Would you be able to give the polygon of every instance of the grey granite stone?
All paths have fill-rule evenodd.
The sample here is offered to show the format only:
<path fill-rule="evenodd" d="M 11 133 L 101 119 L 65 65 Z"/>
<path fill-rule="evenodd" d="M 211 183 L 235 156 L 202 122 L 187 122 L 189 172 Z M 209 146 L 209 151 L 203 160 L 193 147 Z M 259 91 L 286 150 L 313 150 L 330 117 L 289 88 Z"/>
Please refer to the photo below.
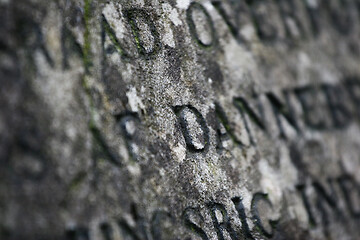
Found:
<path fill-rule="evenodd" d="M 177 0 L 54 0 L 0 0 L 0 240 L 37 239 L 100 240 L 130 239 L 134 240 L 247 239 L 359 239 L 360 211 L 360 6 L 359 0 L 288 0 L 233 0 L 205 1 Z"/>

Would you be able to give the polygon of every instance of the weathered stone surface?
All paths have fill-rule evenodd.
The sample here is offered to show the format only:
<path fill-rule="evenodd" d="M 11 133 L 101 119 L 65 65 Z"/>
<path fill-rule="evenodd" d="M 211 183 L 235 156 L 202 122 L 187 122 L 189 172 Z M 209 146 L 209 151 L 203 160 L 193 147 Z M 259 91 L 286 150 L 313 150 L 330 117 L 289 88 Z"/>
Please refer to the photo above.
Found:
<path fill-rule="evenodd" d="M 0 162 L 0 239 L 63 239 L 76 240 L 155 239 L 359 239 L 360 203 L 360 41 L 360 2 L 356 0 L 311 1 L 293 0 L 230 0 L 226 1 L 150 0 L 113 1 L 79 0 L 0 0 Z"/>

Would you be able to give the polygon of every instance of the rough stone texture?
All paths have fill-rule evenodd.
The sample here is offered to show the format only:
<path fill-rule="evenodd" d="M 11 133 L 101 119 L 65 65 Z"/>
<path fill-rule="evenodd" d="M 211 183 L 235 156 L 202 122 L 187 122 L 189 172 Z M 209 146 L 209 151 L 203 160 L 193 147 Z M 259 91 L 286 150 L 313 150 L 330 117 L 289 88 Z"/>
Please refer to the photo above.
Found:
<path fill-rule="evenodd" d="M 360 4 L 358 0 L 336 1 L 282 1 L 241 0 L 217 1 L 163 0 L 100 1 L 94 0 L 0 0 L 0 239 L 102 239 L 106 240 L 127 239 L 359 239 L 360 207 L 360 107 Z M 257 110 L 262 105 L 263 115 Z"/>

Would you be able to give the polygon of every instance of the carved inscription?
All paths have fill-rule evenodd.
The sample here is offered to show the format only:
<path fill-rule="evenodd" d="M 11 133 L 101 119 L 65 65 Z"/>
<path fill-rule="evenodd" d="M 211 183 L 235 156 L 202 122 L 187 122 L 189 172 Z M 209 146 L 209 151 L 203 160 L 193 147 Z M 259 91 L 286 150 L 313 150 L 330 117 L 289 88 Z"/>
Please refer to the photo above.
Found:
<path fill-rule="evenodd" d="M 299 136 L 309 128 L 313 130 L 323 131 L 346 127 L 353 121 L 357 119 L 357 111 L 353 110 L 357 108 L 357 100 L 350 101 L 356 99 L 353 92 L 359 85 L 353 82 L 345 82 L 345 84 L 334 85 L 308 86 L 300 88 L 288 89 L 283 90 L 286 99 L 282 100 L 273 93 L 269 92 L 265 93 L 267 103 L 273 110 L 275 119 L 279 132 L 279 136 L 269 136 L 287 139 L 287 134 L 284 128 L 284 120 Z M 209 140 L 209 129 L 208 124 L 200 112 L 194 106 L 178 106 L 174 108 L 180 122 L 182 132 L 186 141 L 188 150 L 196 152 L 206 150 Z M 254 107 L 250 106 L 249 101 L 242 97 L 235 97 L 233 103 L 238 110 L 243 120 L 245 128 L 251 139 L 251 144 L 255 144 L 254 134 L 251 129 L 250 125 L 254 125 L 261 131 L 267 133 L 268 128 L 266 118 L 263 112 L 264 106 L 258 101 L 258 111 Z M 215 112 L 218 122 L 218 126 L 216 130 L 218 141 L 218 148 L 221 148 L 221 143 L 227 136 L 235 143 L 240 146 L 246 146 L 236 136 L 230 127 L 228 118 L 219 104 L 215 103 Z M 302 107 L 302 112 L 297 112 L 293 109 L 289 99 L 290 95 L 297 98 Z M 349 84 L 354 87 L 349 91 L 346 89 Z M 302 120 L 304 128 L 300 129 L 300 121 Z M 255 100 L 259 100 L 259 96 Z"/>
<path fill-rule="evenodd" d="M 224 21 L 233 37 L 241 44 L 247 45 L 250 44 L 241 33 L 240 30 L 249 18 L 259 39 L 265 44 L 272 45 L 279 42 L 286 42 L 289 46 L 293 46 L 293 40 L 306 39 L 311 35 L 316 38 L 321 34 L 321 31 L 324 26 L 331 26 L 339 33 L 343 35 L 347 35 L 357 27 L 353 23 L 357 21 L 359 17 L 355 1 L 351 0 L 342 1 L 338 0 L 334 1 L 329 4 L 323 0 L 315 1 L 311 3 L 307 1 L 290 1 L 278 0 L 274 1 L 250 0 L 239 2 L 229 0 L 227 1 L 211 1 L 212 5 Z M 148 60 L 158 54 L 162 49 L 161 37 L 151 17 L 145 10 L 139 9 L 127 9 L 122 12 L 129 24 L 139 55 Z M 197 44 L 205 49 L 215 46 L 218 41 L 218 36 L 212 16 L 204 5 L 198 2 L 191 2 L 186 11 L 186 20 L 190 34 Z M 107 21 L 103 14 L 103 36 L 108 35 L 115 48 L 124 59 L 134 57 L 130 56 L 117 38 L 114 31 Z M 143 40 L 146 36 L 152 39 Z M 304 21 L 303 14 L 308 18 Z M 238 13 L 245 16 L 238 17 Z"/>
<path fill-rule="evenodd" d="M 213 46 L 216 40 L 214 25 L 210 16 L 206 9 L 199 3 L 195 2 L 192 2 L 187 10 L 187 21 L 189 26 L 190 32 L 192 36 L 200 46 L 205 47 L 209 47 Z M 195 24 L 199 21 L 195 21 L 194 18 L 195 13 L 197 14 L 201 14 L 203 18 L 202 21 L 205 23 L 206 29 L 198 29 L 198 27 L 204 24 Z M 202 32 L 202 35 L 199 34 L 199 32 Z"/>
<path fill-rule="evenodd" d="M 177 115 L 179 119 L 182 131 L 186 142 L 187 148 L 191 151 L 195 152 L 199 152 L 203 151 L 207 149 L 209 144 L 209 130 L 205 120 L 201 113 L 195 108 L 191 106 L 177 106 L 173 109 Z"/>
<path fill-rule="evenodd" d="M 360 218 L 360 210 L 359 206 L 360 198 L 360 184 L 353 180 L 352 176 L 344 175 L 334 179 L 329 179 L 327 187 L 315 180 L 311 186 L 305 185 L 298 185 L 299 196 L 302 200 L 308 215 L 310 226 L 317 226 L 318 220 L 315 219 L 314 210 L 319 211 L 322 223 L 326 228 L 329 224 L 329 214 L 335 214 L 336 217 L 343 221 L 349 218 L 356 220 Z M 265 193 L 258 192 L 253 195 L 251 202 L 251 216 L 247 217 L 242 201 L 242 197 L 237 196 L 232 198 L 233 207 L 236 211 L 241 224 L 241 231 L 237 231 L 238 228 L 234 224 L 229 215 L 229 211 L 223 204 L 215 202 L 210 202 L 206 204 L 206 208 L 212 220 L 213 227 L 218 239 L 223 239 L 228 236 L 232 239 L 256 239 L 254 234 L 249 228 L 248 222 L 250 218 L 257 228 L 258 234 L 268 239 L 273 237 L 277 229 L 277 225 L 280 219 L 274 219 L 266 217 L 269 214 L 263 215 L 265 211 L 272 211 L 272 204 L 268 197 Z M 152 238 L 161 239 L 165 224 L 169 227 L 176 225 L 175 221 L 167 211 L 157 211 L 152 215 L 150 223 L 145 223 L 142 217 L 138 219 L 135 229 L 123 220 L 118 220 L 118 225 L 124 237 L 130 237 L 130 239 L 149 239 L 148 234 L 151 233 Z M 209 239 L 209 233 L 204 230 L 205 220 L 198 207 L 188 207 L 183 210 L 182 219 L 182 223 L 193 235 L 205 240 Z M 85 228 L 82 227 L 66 231 L 67 239 L 72 240 L 88 239 L 89 231 Z M 113 240 L 113 231 L 110 223 L 103 223 L 99 225 L 104 240 Z M 312 187 L 316 193 L 316 198 L 310 201 L 305 190 Z M 342 196 L 335 196 L 334 184 L 337 184 L 342 189 Z M 356 191 L 353 193 L 357 196 L 350 196 L 350 192 L 346 191 L 349 186 L 355 187 Z M 340 199 L 345 200 L 346 204 L 346 209 L 341 208 L 339 204 Z M 329 193 L 325 188 L 331 188 Z M 354 201 L 356 202 L 357 207 L 355 210 Z"/>
<path fill-rule="evenodd" d="M 122 13 L 125 18 L 130 26 L 131 31 L 135 45 L 140 56 L 146 59 L 150 59 L 160 51 L 161 45 L 159 33 L 155 25 L 147 11 L 140 9 L 126 9 Z M 136 56 L 131 56 L 126 49 L 127 45 L 123 45 L 117 37 L 115 32 L 108 22 L 105 16 L 102 14 L 102 43 L 104 48 L 105 37 L 108 36 L 114 47 L 119 54 L 125 59 L 133 58 Z M 103 50 L 106 52 L 111 52 L 111 48 L 107 48 Z M 146 43 L 151 42 L 151 45 Z"/>
<path fill-rule="evenodd" d="M 227 42 L 218 37 L 223 36 L 234 38 L 233 46 L 244 45 L 247 51 L 267 55 L 268 60 L 254 58 L 264 70 L 272 65 L 271 54 L 263 53 L 270 49 L 284 53 L 284 49 L 299 52 L 299 65 L 310 65 L 295 44 L 308 44 L 311 37 L 316 41 L 330 41 L 325 29 L 345 38 L 359 31 L 360 3 L 354 0 L 314 1 L 257 0 L 193 1 L 177 3 L 182 10 L 173 12 L 175 3 L 162 3 L 162 9 L 142 8 L 141 2 L 136 7 L 126 4 L 120 8 L 97 12 L 98 16 L 91 18 L 92 1 L 84 0 L 83 33 L 81 38 L 66 24 L 60 24 L 58 48 L 62 51 L 58 57 L 50 51 L 51 34 L 45 40 L 44 30 L 37 21 L 22 22 L 26 56 L 34 65 L 40 52 L 40 61 L 45 60 L 46 70 L 37 74 L 31 73 L 41 80 L 48 75 L 56 77 L 61 70 L 67 74 L 72 71 L 72 56 L 82 60 L 84 70 L 81 82 L 89 109 L 88 129 L 90 138 L 83 148 L 89 151 L 90 164 L 98 171 L 103 159 L 110 163 L 104 175 L 105 183 L 120 179 L 106 190 L 110 206 L 100 206 L 93 215 L 117 205 L 119 209 L 109 211 L 96 220 L 91 217 L 88 223 L 74 221 L 62 232 L 67 240 L 94 240 L 96 235 L 105 240 L 127 239 L 140 240 L 169 239 L 232 239 L 288 239 L 282 235 L 291 215 L 291 221 L 296 221 L 305 216 L 306 231 L 324 231 L 324 236 L 331 239 L 331 229 L 334 223 L 349 222 L 356 225 L 360 220 L 360 184 L 357 176 L 341 164 L 354 156 L 346 154 L 347 147 L 336 149 L 342 143 L 338 136 L 359 127 L 360 113 L 360 77 L 346 69 L 337 77 L 325 72 L 321 78 L 311 72 L 308 79 L 282 86 L 268 87 L 274 77 L 268 83 L 260 84 L 245 70 L 241 69 L 236 85 L 230 72 L 239 67 L 224 55 Z M 38 183 L 45 179 L 54 164 L 44 146 L 47 139 L 41 135 L 42 129 L 29 127 L 33 138 L 16 136 L 7 161 L 10 173 Z M 212 54 L 230 65 L 214 77 L 206 77 L 208 65 L 222 69 L 221 63 L 210 64 L 204 55 Z M 81 195 L 79 202 L 90 199 L 87 208 L 91 209 L 103 189 L 93 189 L 98 192 Z M 327 154 L 340 158 L 331 175 L 321 169 L 324 165 L 336 165 L 327 158 Z M 296 175 L 292 183 L 277 182 L 284 172 Z M 113 77 L 119 84 L 114 86 L 107 80 L 106 67 L 111 67 Z M 146 206 L 138 196 L 155 200 L 160 194 L 159 202 Z M 73 182 L 87 180 L 86 165 Z M 55 172 L 56 178 L 71 175 L 71 170 Z M 200 66 L 190 66 L 188 59 L 194 54 Z M 186 43 L 196 46 L 180 52 L 177 46 Z M 76 127 L 63 130 L 71 139 L 76 131 Z M 120 198 L 130 202 L 128 210 L 122 209 Z M 247 172 L 256 183 L 247 185 Z M 120 31 L 114 23 L 121 20 L 124 27 Z M 176 196 L 184 192 L 194 192 L 193 196 Z M 293 208 L 291 214 L 285 212 L 288 202 Z M 323 142 L 328 143 L 333 152 L 329 153 Z M 228 36 L 218 28 L 225 25 Z M 229 93 L 220 86 L 224 80 Z M 89 26 L 95 22 L 99 25 L 94 30 Z M 179 229 L 184 233 L 181 237 L 175 235 Z M 39 92 L 49 90 L 37 86 Z M 56 129 L 55 121 L 48 125 Z M 89 44 L 97 38 L 97 45 Z"/>

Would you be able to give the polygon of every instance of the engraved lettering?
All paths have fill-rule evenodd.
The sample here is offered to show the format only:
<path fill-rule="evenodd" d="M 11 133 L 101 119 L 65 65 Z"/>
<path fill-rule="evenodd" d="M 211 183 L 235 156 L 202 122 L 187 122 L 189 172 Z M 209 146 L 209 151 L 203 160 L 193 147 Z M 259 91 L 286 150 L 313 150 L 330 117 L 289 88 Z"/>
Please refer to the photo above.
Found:
<path fill-rule="evenodd" d="M 344 175 L 338 178 L 338 182 L 340 186 L 342 192 L 349 212 L 353 218 L 360 219 L 360 185 L 356 182 L 354 178 L 349 175 Z"/>
<path fill-rule="evenodd" d="M 96 155 L 101 155 L 110 162 L 119 167 L 122 166 L 122 162 L 120 156 L 113 151 L 109 146 L 98 128 L 94 126 L 91 126 L 90 129 L 91 131 L 95 141 L 98 147 L 97 152 L 96 150 Z"/>
<path fill-rule="evenodd" d="M 69 68 L 69 56 L 74 55 L 82 59 L 84 57 L 82 48 L 78 42 L 77 41 L 72 32 L 67 28 L 65 16 L 63 16 L 63 21 L 61 29 L 61 40 L 62 62 L 62 66 L 63 70 L 65 70 Z"/>
<path fill-rule="evenodd" d="M 360 118 L 360 80 L 356 77 L 347 77 L 345 80 L 345 84 L 347 91 L 348 91 L 351 98 L 354 106 L 356 110 L 356 113 L 359 120 Z"/>
<path fill-rule="evenodd" d="M 115 116 L 120 127 L 125 140 L 126 146 L 128 150 L 130 157 L 135 161 L 139 161 L 138 151 L 139 147 L 139 146 L 144 145 L 144 143 L 140 133 L 138 130 L 140 124 L 140 120 L 138 117 L 137 113 L 130 112 L 126 112 L 122 114 L 120 114 Z"/>
<path fill-rule="evenodd" d="M 277 223 L 277 221 L 275 220 L 269 220 L 268 223 L 271 228 L 271 232 L 265 228 L 259 212 L 259 206 L 260 202 L 267 203 L 265 204 L 269 206 L 268 207 L 272 208 L 272 204 L 268 198 L 267 194 L 261 193 L 255 193 L 252 200 L 251 205 L 251 210 L 254 220 L 255 225 L 257 226 L 263 235 L 269 238 L 271 238 L 274 234 L 274 230 Z"/>
<path fill-rule="evenodd" d="M 89 230 L 87 228 L 81 227 L 77 227 L 79 228 L 67 230 L 66 233 L 66 239 L 69 240 L 89 240 Z"/>
<path fill-rule="evenodd" d="M 142 238 L 138 235 L 136 230 L 131 227 L 127 222 L 123 220 L 119 220 L 118 223 L 120 229 L 122 234 L 125 239 L 139 240 L 143 240 L 143 238 Z"/>
<path fill-rule="evenodd" d="M 323 23 L 324 19 L 326 19 L 325 9 L 327 8 L 326 3 L 322 0 L 311 1 L 303 0 L 305 4 L 307 10 L 311 25 L 312 31 L 315 37 L 316 37 L 320 34 L 321 30 L 321 26 Z"/>
<path fill-rule="evenodd" d="M 284 92 L 286 97 L 287 103 L 286 105 L 281 102 L 273 93 L 270 92 L 266 94 L 269 100 L 272 105 L 274 112 L 275 112 L 277 124 L 280 130 L 280 137 L 285 138 L 286 138 L 286 135 L 282 123 L 281 125 L 280 115 L 279 117 L 280 114 L 286 119 L 288 123 L 290 123 L 293 128 L 298 132 L 299 128 L 294 116 L 291 106 L 289 106 L 289 99 L 288 92 Z"/>
<path fill-rule="evenodd" d="M 258 107 L 260 111 L 260 115 L 256 113 L 255 112 L 250 106 L 245 99 L 241 97 L 233 98 L 233 102 L 239 111 L 242 117 L 245 124 L 245 127 L 250 137 L 250 142 L 251 140 L 252 145 L 255 145 L 255 141 L 252 135 L 248 121 L 245 115 L 245 113 L 246 113 L 253 123 L 259 127 L 262 131 L 266 132 L 266 126 L 262 120 L 263 119 L 263 112 L 260 104 L 259 103 Z"/>
<path fill-rule="evenodd" d="M 329 18 L 331 22 L 331 24 L 335 27 L 338 32 L 344 35 L 347 35 L 351 33 L 354 28 L 354 24 L 356 17 L 354 19 L 352 9 L 356 9 L 355 3 L 351 0 L 332 0 L 334 1 L 329 1 L 328 6 L 330 14 L 329 13 Z"/>
<path fill-rule="evenodd" d="M 187 21 L 191 35 L 201 47 L 210 47 L 214 46 L 216 39 L 216 35 L 214 25 L 212 20 L 209 14 L 205 8 L 199 3 L 195 2 L 192 2 L 187 10 Z M 203 23 L 196 24 L 197 22 L 194 18 L 195 13 L 197 14 L 196 16 L 200 18 L 200 13 L 204 19 L 201 20 L 206 22 L 205 26 L 203 26 L 206 29 L 201 29 L 201 34 L 199 34 L 198 27 L 202 26 L 202 24 Z"/>
<path fill-rule="evenodd" d="M 37 51 L 41 52 L 49 66 L 53 68 L 55 65 L 54 61 L 48 50 L 48 49 L 45 43 L 45 38 L 40 25 L 32 20 L 28 19 L 23 19 L 24 22 L 17 23 L 22 27 L 18 30 L 21 37 L 20 41 L 24 41 L 21 45 L 26 47 L 26 51 L 30 51 L 28 53 L 31 58 L 32 62 L 34 62 L 34 55 L 36 51 Z"/>
<path fill-rule="evenodd" d="M 334 210 L 337 217 L 343 218 L 343 217 L 342 213 L 338 207 L 337 198 L 333 184 L 333 182 L 330 178 L 328 181 L 331 191 L 329 194 L 326 190 L 323 185 L 316 181 L 313 184 L 314 187 L 317 193 L 318 199 L 317 197 L 316 205 L 322 215 L 322 219 L 325 226 L 329 225 L 329 215 L 325 207 L 324 203 L 328 203 L 326 204 L 333 210 Z"/>
<path fill-rule="evenodd" d="M 101 35 L 102 43 L 103 53 L 109 52 L 110 50 L 109 48 L 105 49 L 104 47 L 105 43 L 105 39 L 106 35 L 107 35 L 114 46 L 116 50 L 122 57 L 123 58 L 130 58 L 130 55 L 125 51 L 123 46 L 120 43 L 114 31 L 111 27 L 109 23 L 107 21 L 105 16 L 103 14 L 102 17 L 102 37 Z"/>
<path fill-rule="evenodd" d="M 282 27 L 284 26 L 277 24 L 281 22 L 276 18 L 279 14 L 272 1 L 256 0 L 244 0 L 249 6 L 251 10 L 251 14 L 255 28 L 260 39 L 267 42 L 271 42 L 279 38 L 283 31 Z"/>
<path fill-rule="evenodd" d="M 201 113 L 195 108 L 189 105 L 185 106 L 175 106 L 174 110 L 179 119 L 180 124 L 182 132 L 184 136 L 188 150 L 195 152 L 199 152 L 203 151 L 208 148 L 209 142 L 209 130 L 205 120 Z"/>
<path fill-rule="evenodd" d="M 104 240 L 113 240 L 113 230 L 111 226 L 109 226 L 111 225 L 107 223 L 103 223 L 100 225 L 100 229 L 102 234 L 104 238 Z"/>
<path fill-rule="evenodd" d="M 306 186 L 303 184 L 297 186 L 297 190 L 301 193 L 301 198 L 305 207 L 305 209 L 308 215 L 308 221 L 311 227 L 312 226 L 316 226 L 317 224 L 315 220 L 314 215 L 312 211 L 311 205 L 307 195 L 306 194 Z"/>
<path fill-rule="evenodd" d="M 240 34 L 239 30 L 240 28 L 238 18 L 235 18 L 235 23 L 234 23 L 230 20 L 230 16 L 227 13 L 224 7 L 224 1 L 212 1 L 213 6 L 214 6 L 225 22 L 234 38 L 238 40 L 239 42 L 243 42 L 244 41 Z M 237 2 L 230 1 L 231 8 L 233 9 L 234 13 L 238 13 L 241 11 L 240 4 L 241 3 Z"/>
<path fill-rule="evenodd" d="M 321 103 L 323 102 L 319 93 L 316 89 L 309 87 L 303 87 L 295 89 L 295 93 L 298 98 L 299 99 L 303 109 L 305 124 L 310 127 L 315 129 L 324 130 L 329 126 L 329 122 L 327 117 L 328 113 L 327 111 Z M 324 113 L 325 110 L 325 115 Z"/>
<path fill-rule="evenodd" d="M 244 206 L 240 197 L 234 197 L 233 199 L 232 197 L 232 202 L 233 202 L 238 213 L 238 215 L 241 221 L 242 227 L 242 235 L 243 235 L 245 239 L 253 240 L 254 239 L 252 235 L 251 234 L 246 218 L 246 215 Z"/>
<path fill-rule="evenodd" d="M 210 203 L 209 202 L 208 207 L 210 211 L 213 222 L 213 224 L 219 240 L 224 240 L 225 238 L 224 234 L 225 232 L 229 235 L 231 239 L 235 240 L 238 239 L 237 235 L 234 229 L 232 228 L 229 216 L 225 208 L 222 204 L 216 203 Z"/>
<path fill-rule="evenodd" d="M 229 121 L 224 111 L 220 105 L 216 103 L 215 104 L 215 111 L 218 121 L 217 133 L 218 139 L 218 148 L 221 149 L 223 148 L 223 141 L 229 137 L 230 137 L 233 142 L 238 145 L 243 146 L 243 144 L 235 135 L 232 129 L 231 129 Z M 223 130 L 224 128 L 225 132 L 221 130 Z M 219 125 L 223 124 L 222 125 L 222 126 Z"/>
<path fill-rule="evenodd" d="M 196 208 L 189 207 L 184 210 L 183 217 L 184 223 L 187 228 L 193 232 L 203 240 L 209 240 L 209 239 L 207 235 L 203 229 L 196 223 L 193 221 L 201 221 L 203 224 L 204 220 L 203 216 L 199 213 L 199 209 L 197 208 Z"/>
<path fill-rule="evenodd" d="M 329 108 L 329 110 L 331 113 L 335 128 L 343 128 L 347 126 L 351 121 L 351 113 L 349 108 L 345 105 L 347 101 L 343 88 L 341 86 L 337 86 L 325 85 L 323 87 L 325 94 L 326 95 Z"/>
<path fill-rule="evenodd" d="M 159 33 L 153 21 L 150 16 L 145 10 L 141 9 L 129 9 L 124 11 L 124 14 L 130 23 L 132 32 L 135 39 L 136 44 L 139 54 L 145 58 L 145 59 L 149 59 L 158 53 L 161 49 L 161 45 Z M 147 30 L 152 34 L 146 34 Z M 146 39 L 151 36 L 151 39 Z M 152 45 L 147 43 L 152 42 Z M 147 28 L 144 27 L 146 24 Z"/>
<path fill-rule="evenodd" d="M 300 11 L 300 7 L 298 6 L 297 1 L 279 0 L 277 0 L 281 14 L 282 19 L 285 26 L 286 33 L 288 38 L 295 39 L 299 39 L 304 37 L 305 35 L 305 27 L 299 16 L 298 12 Z"/>

